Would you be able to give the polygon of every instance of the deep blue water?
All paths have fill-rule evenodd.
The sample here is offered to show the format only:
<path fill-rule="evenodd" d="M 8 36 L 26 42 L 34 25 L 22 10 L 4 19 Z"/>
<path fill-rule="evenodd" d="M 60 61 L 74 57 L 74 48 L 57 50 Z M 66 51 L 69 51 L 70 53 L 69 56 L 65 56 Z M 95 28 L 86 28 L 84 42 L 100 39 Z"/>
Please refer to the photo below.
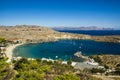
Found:
<path fill-rule="evenodd" d="M 15 47 L 14 54 L 12 55 L 17 56 L 19 56 L 31 58 L 48 58 L 57 59 L 56 56 L 59 56 L 57 57 L 63 59 L 61 60 L 65 60 L 72 59 L 74 61 L 82 61 L 82 59 L 78 60 L 78 58 L 74 56 L 74 53 L 78 51 L 80 51 L 84 54 L 83 55 L 89 56 L 87 55 L 100 54 L 115 54 L 113 55 L 119 54 L 120 56 L 120 44 L 112 43 L 96 42 L 97 41 L 87 40 L 59 40 L 61 41 L 53 42 L 42 43 L 32 44 L 27 44 L 20 46 L 19 45 L 16 49 Z"/>
<path fill-rule="evenodd" d="M 110 35 L 120 35 L 120 30 L 59 30 L 57 31 L 64 32 L 75 33 L 82 34 L 86 34 L 95 36 L 99 36 Z"/>

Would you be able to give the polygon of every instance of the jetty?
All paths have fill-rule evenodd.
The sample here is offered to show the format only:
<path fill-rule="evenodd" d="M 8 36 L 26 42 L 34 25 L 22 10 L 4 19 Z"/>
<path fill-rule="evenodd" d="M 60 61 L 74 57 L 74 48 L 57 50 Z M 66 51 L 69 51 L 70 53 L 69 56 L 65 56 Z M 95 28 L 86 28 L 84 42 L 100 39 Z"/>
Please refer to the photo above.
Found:
<path fill-rule="evenodd" d="M 88 57 L 87 56 L 83 56 L 81 51 L 78 51 L 73 55 L 79 57 L 80 58 L 84 58 L 82 59 L 88 60 Z"/>

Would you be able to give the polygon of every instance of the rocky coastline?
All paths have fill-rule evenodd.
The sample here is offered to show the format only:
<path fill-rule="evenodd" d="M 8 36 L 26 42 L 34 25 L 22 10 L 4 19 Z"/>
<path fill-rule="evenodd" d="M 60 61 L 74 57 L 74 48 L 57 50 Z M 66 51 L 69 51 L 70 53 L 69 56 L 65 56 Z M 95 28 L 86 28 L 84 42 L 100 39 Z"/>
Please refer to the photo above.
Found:
<path fill-rule="evenodd" d="M 70 33 L 60 32 L 53 30 L 53 29 L 42 26 L 38 26 L 24 25 L 20 25 L 18 26 L 11 26 L 13 27 L 7 26 L 0 26 L 0 37 L 2 37 L 6 39 L 7 40 L 16 42 L 17 41 L 25 43 L 39 43 L 44 42 L 57 41 L 61 39 L 77 39 L 88 40 L 92 40 L 102 42 L 109 42 L 116 43 L 120 43 L 120 35 L 112 36 L 93 36 L 89 35 L 77 34 Z"/>
<path fill-rule="evenodd" d="M 74 56 L 85 59 L 86 60 L 88 60 L 88 57 L 81 54 L 83 53 L 79 51 L 78 50 L 75 54 L 74 52 Z"/>

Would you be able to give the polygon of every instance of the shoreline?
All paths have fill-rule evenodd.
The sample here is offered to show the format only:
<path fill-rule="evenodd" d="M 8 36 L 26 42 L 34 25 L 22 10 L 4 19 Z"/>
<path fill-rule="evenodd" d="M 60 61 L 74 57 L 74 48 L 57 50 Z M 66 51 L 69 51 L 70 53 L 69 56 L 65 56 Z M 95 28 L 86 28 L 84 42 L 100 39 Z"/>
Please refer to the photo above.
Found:
<path fill-rule="evenodd" d="M 14 57 L 12 56 L 13 54 L 13 50 L 18 46 L 23 45 L 23 43 L 18 43 L 20 44 L 10 44 L 10 45 L 6 47 L 5 53 L 9 60 L 10 60 Z"/>
<path fill-rule="evenodd" d="M 42 62 L 44 60 L 55 62 L 53 61 L 57 61 L 56 60 L 44 58 L 41 58 Z M 78 63 L 73 61 L 72 61 L 71 65 L 74 66 Z M 62 59 L 62 64 L 67 64 L 67 61 L 63 61 Z M 30 59 L 30 58 L 29 57 L 29 59 Z M 32 58 L 31 57 L 31 59 L 32 59 Z"/>
<path fill-rule="evenodd" d="M 6 47 L 6 49 L 5 53 L 8 58 L 7 62 L 12 62 L 10 61 L 14 58 L 13 55 L 13 50 L 17 47 L 24 44 L 25 43 L 21 43 L 17 44 L 10 44 L 10 45 Z M 95 67 L 99 65 L 95 65 L 94 65 L 86 63 L 88 60 L 87 61 L 81 62 L 74 62 L 73 60 L 71 65 L 75 67 L 78 66 L 76 67 L 80 66 L 79 67 L 82 65 L 85 65 L 81 67 L 81 68 L 86 66 L 87 64 L 88 69 L 90 67 L 94 67 L 95 66 Z M 55 60 L 52 59 L 42 58 L 42 60 L 53 61 Z M 67 64 L 67 61 L 62 61 L 62 64 Z M 30 59 L 34 59 L 32 58 L 27 58 Z M 18 59 L 20 58 L 22 57 L 18 57 Z M 17 60 L 17 57 L 16 58 Z"/>

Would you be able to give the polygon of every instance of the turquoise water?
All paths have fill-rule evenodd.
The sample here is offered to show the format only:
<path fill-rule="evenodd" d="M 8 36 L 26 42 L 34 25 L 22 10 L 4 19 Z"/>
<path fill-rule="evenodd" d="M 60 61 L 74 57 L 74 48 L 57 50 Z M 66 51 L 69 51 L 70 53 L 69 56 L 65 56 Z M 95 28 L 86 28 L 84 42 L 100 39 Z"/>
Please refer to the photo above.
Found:
<path fill-rule="evenodd" d="M 27 44 L 20 46 L 18 46 L 18 47 L 14 49 L 14 53 L 13 56 L 18 56 L 30 58 L 48 58 L 55 59 L 62 58 L 60 59 L 65 60 L 72 59 L 74 61 L 83 61 L 83 59 L 80 59 L 74 56 L 74 53 L 78 51 L 80 51 L 84 54 L 83 55 L 87 56 L 95 54 L 112 54 L 116 55 L 119 54 L 120 56 L 120 44 L 112 43 L 96 42 L 97 41 L 87 40 L 62 40 L 54 42 L 41 43 L 31 44 Z"/>

